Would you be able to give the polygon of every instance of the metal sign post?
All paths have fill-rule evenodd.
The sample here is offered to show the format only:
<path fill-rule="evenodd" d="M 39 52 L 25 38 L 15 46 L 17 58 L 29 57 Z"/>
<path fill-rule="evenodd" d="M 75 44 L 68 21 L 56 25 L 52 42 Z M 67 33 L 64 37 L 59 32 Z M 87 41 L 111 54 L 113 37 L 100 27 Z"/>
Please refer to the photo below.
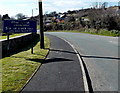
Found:
<path fill-rule="evenodd" d="M 31 50 L 31 54 L 33 54 L 33 32 L 32 34 L 32 45 Z"/>
<path fill-rule="evenodd" d="M 8 41 L 7 50 L 7 56 L 9 56 L 10 55 L 9 50 L 10 43 L 9 40 L 9 31 L 7 34 L 7 43 Z"/>

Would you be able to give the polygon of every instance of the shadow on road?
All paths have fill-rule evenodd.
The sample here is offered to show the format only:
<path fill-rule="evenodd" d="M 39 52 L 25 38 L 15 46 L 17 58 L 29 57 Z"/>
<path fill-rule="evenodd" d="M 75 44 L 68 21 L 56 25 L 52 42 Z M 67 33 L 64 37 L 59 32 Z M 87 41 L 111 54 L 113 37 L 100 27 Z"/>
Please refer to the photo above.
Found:
<path fill-rule="evenodd" d="M 92 58 L 96 58 L 109 59 L 120 60 L 120 58 L 111 57 L 107 57 L 95 56 L 89 56 L 81 55 L 81 57 Z"/>

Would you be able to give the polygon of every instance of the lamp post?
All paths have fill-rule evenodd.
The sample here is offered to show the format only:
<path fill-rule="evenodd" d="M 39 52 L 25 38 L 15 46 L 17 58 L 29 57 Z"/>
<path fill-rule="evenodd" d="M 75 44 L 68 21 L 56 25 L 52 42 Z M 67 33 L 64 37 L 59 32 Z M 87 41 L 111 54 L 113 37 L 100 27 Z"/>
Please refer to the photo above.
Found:
<path fill-rule="evenodd" d="M 37 10 L 37 8 L 33 8 L 32 11 L 32 16 L 33 18 L 34 9 Z"/>
<path fill-rule="evenodd" d="M 44 38 L 43 25 L 43 17 L 42 4 L 42 0 L 39 0 L 39 18 L 40 30 L 40 48 L 43 49 L 44 49 Z"/>

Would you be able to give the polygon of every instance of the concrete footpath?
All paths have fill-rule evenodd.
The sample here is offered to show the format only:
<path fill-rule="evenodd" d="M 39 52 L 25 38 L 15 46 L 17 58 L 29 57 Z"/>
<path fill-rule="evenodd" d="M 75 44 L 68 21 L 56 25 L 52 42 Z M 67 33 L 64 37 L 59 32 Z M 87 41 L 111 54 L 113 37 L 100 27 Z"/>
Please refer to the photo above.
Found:
<path fill-rule="evenodd" d="M 34 92 L 41 91 L 79 91 L 81 93 L 81 91 L 84 91 L 84 87 L 83 80 L 82 72 L 79 60 L 76 53 L 75 52 L 71 46 L 63 40 L 57 37 L 49 35 L 47 35 L 49 38 L 51 42 L 51 45 L 49 54 L 47 58 L 40 68 L 34 76 L 30 81 L 25 87 L 22 92 L 24 93 L 25 92 L 30 91 Z"/>

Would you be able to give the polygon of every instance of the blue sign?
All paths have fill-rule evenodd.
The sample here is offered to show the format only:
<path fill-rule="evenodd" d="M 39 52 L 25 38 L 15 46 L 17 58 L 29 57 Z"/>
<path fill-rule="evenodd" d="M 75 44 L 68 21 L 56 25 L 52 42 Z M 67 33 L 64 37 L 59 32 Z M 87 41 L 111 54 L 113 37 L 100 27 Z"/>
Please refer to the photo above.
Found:
<path fill-rule="evenodd" d="M 4 20 L 3 31 L 5 33 L 24 33 L 37 32 L 36 25 L 36 21 L 32 20 Z"/>

